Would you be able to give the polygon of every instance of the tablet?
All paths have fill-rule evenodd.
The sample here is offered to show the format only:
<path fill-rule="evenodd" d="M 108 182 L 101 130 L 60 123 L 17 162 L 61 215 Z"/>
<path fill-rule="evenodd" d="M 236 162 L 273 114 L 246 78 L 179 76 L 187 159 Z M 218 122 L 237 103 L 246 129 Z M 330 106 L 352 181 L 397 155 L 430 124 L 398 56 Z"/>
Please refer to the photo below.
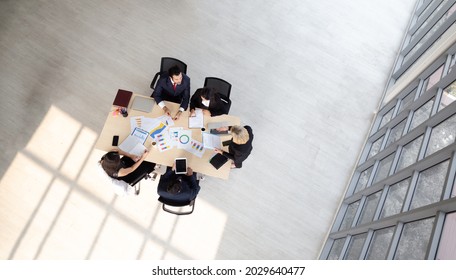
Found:
<path fill-rule="evenodd" d="M 185 158 L 176 158 L 175 161 L 175 173 L 178 174 L 186 174 L 187 172 L 187 159 Z"/>

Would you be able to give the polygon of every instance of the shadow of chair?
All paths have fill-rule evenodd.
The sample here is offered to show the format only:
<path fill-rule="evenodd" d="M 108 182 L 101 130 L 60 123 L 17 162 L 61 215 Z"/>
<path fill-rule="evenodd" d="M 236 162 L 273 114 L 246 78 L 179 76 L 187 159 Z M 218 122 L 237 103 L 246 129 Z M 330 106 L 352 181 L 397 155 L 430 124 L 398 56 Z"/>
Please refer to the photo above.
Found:
<path fill-rule="evenodd" d="M 228 115 L 231 105 L 230 95 L 231 89 L 231 84 L 224 80 L 216 77 L 207 77 L 205 78 L 204 87 L 206 87 L 213 88 L 219 93 L 221 98 L 224 103 L 224 113 Z"/>
<path fill-rule="evenodd" d="M 168 70 L 172 67 L 176 65 L 180 68 L 183 73 L 186 74 L 187 72 L 187 64 L 178 59 L 169 57 L 162 57 L 161 60 L 160 71 L 155 74 L 153 79 L 150 85 L 150 87 L 153 91 L 155 88 L 155 86 L 158 80 L 162 75 L 167 74 Z"/>
<path fill-rule="evenodd" d="M 192 213 L 194 209 L 195 205 L 195 202 L 196 198 L 190 201 L 176 201 L 159 196 L 158 201 L 162 203 L 162 209 L 166 212 L 177 215 L 187 215 Z M 185 208 L 189 208 L 186 211 Z"/>

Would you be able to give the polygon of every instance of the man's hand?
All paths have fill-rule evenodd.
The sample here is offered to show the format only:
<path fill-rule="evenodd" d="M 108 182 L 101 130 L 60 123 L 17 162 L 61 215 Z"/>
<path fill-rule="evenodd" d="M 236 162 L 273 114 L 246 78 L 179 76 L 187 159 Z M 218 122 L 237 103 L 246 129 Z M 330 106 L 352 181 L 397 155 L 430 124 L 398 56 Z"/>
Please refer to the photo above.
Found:
<path fill-rule="evenodd" d="M 163 109 L 166 115 L 170 116 L 171 118 L 171 113 L 169 109 L 168 110 L 167 106 L 164 106 Z"/>
<path fill-rule="evenodd" d="M 216 130 L 220 132 L 227 131 L 228 131 L 228 127 L 224 126 L 222 127 L 220 127 L 216 129 Z"/>
<path fill-rule="evenodd" d="M 178 120 L 180 117 L 182 113 L 183 112 L 179 110 L 176 114 L 174 118 L 172 119 L 174 120 Z"/>

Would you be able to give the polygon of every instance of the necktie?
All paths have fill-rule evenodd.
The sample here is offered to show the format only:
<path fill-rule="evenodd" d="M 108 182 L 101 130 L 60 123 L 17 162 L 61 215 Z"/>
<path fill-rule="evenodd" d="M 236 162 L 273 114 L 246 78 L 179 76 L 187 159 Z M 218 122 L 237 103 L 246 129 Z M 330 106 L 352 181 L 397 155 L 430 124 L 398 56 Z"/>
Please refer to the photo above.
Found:
<path fill-rule="evenodd" d="M 175 92 L 177 84 L 175 82 L 173 85 L 173 89 Z"/>

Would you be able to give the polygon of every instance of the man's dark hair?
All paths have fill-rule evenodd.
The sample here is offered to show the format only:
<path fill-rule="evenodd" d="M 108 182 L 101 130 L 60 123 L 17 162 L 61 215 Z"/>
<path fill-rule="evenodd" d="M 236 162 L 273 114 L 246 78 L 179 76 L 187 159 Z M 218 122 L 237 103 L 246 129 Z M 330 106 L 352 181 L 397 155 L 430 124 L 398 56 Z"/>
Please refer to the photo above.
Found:
<path fill-rule="evenodd" d="M 168 73 L 170 77 L 175 76 L 177 76 L 182 72 L 178 65 L 175 65 L 170 68 L 169 67 Z"/>

